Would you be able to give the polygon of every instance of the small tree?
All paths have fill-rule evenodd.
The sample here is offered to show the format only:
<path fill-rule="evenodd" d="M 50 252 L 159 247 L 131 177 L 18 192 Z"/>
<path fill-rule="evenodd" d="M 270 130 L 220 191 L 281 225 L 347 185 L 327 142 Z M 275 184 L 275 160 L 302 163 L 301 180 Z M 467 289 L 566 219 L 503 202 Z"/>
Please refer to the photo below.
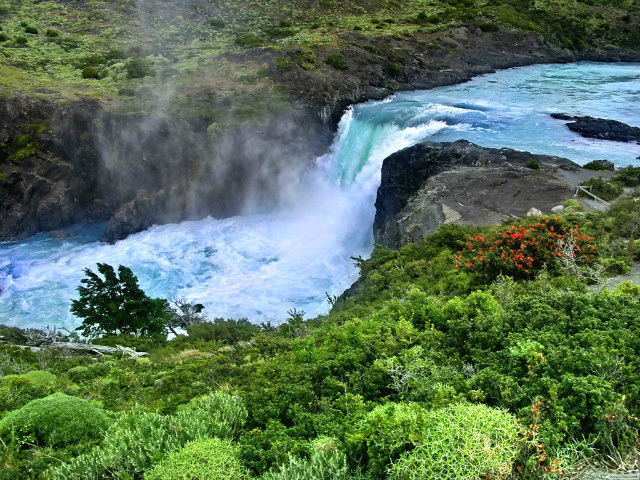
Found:
<path fill-rule="evenodd" d="M 97 269 L 104 279 L 89 269 L 85 269 L 86 278 L 81 280 L 82 285 L 78 287 L 79 300 L 72 300 L 71 313 L 83 319 L 83 324 L 75 330 L 81 330 L 83 335 L 93 337 L 104 334 L 108 335 L 127 334 L 151 336 L 165 332 L 165 323 L 167 319 L 167 301 L 162 299 L 152 299 L 139 287 L 137 278 L 128 267 L 119 265 L 117 275 L 112 266 L 104 263 L 97 263 Z"/>

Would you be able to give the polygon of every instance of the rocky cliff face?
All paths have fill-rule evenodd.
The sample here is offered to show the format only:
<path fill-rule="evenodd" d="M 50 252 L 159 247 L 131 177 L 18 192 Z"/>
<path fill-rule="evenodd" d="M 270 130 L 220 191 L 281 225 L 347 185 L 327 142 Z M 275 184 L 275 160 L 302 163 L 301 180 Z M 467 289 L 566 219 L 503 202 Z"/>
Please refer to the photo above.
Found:
<path fill-rule="evenodd" d="M 506 149 L 483 148 L 466 141 L 459 141 L 452 143 L 437 143 L 425 142 L 398 152 L 383 161 L 381 184 L 377 194 L 374 232 L 375 242 L 391 248 L 398 248 L 407 243 L 420 241 L 424 236 L 435 231 L 443 223 L 459 223 L 477 225 L 492 225 L 510 217 L 524 217 L 532 207 L 547 212 L 573 195 L 572 184 L 593 174 L 569 160 Z M 536 161 L 541 165 L 539 170 L 526 167 L 530 161 Z"/>
<path fill-rule="evenodd" d="M 285 183 L 310 164 L 305 161 L 322 153 L 331 141 L 332 129 L 305 111 L 295 111 L 272 117 L 258 125 L 223 129 L 212 136 L 204 123 L 187 123 L 180 119 L 157 115 L 127 115 L 108 110 L 96 102 L 54 103 L 15 96 L 0 100 L 0 241 L 27 237 L 41 231 L 57 229 L 81 221 L 109 221 L 103 241 L 113 242 L 157 224 L 202 218 L 208 215 L 224 217 L 273 205 Z"/>
<path fill-rule="evenodd" d="M 100 176 L 99 160 L 95 149 L 91 148 L 90 128 L 91 122 L 99 108 L 96 103 L 88 102 L 58 109 L 51 103 L 16 96 L 0 100 L 0 241 L 32 235 L 40 231 L 66 226 L 74 222 L 101 220 L 108 216 L 112 207 L 96 195 Z"/>

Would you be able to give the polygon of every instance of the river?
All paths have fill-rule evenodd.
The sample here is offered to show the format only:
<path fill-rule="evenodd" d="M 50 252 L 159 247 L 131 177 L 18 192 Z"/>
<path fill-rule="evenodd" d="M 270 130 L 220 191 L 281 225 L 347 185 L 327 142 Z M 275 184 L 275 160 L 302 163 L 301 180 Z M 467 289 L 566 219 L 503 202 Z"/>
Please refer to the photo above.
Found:
<path fill-rule="evenodd" d="M 640 127 L 640 64 L 577 63 L 562 65 L 543 65 L 506 70 L 476 78 L 467 83 L 425 91 L 402 93 L 383 101 L 358 105 L 345 112 L 331 149 L 286 193 L 279 209 L 268 214 L 241 216 L 219 220 L 213 218 L 154 227 L 109 246 L 98 241 L 105 225 L 74 226 L 78 237 L 56 241 L 44 233 L 23 241 L 0 243 L 0 323 L 24 327 L 63 326 L 71 329 L 81 323 L 69 313 L 69 305 L 86 267 L 93 268 L 97 262 L 129 266 L 139 278 L 141 286 L 150 296 L 167 298 L 176 294 L 205 305 L 209 317 L 248 318 L 254 322 L 281 322 L 292 308 L 305 311 L 308 318 L 329 311 L 328 295 L 340 295 L 358 276 L 351 257 L 368 256 L 373 248 L 372 224 L 382 161 L 390 154 L 421 141 L 449 141 L 465 139 L 486 147 L 505 147 L 565 157 L 582 164 L 595 159 L 609 159 L 619 166 L 639 164 L 640 145 L 585 139 L 568 130 L 562 121 L 551 119 L 547 114 L 557 112 L 613 119 Z"/>

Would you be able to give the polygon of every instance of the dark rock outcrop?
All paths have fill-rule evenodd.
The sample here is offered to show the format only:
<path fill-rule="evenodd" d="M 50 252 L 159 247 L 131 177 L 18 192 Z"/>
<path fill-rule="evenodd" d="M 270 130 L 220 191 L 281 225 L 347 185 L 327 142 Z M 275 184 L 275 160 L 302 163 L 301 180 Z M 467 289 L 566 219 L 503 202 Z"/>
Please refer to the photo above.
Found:
<path fill-rule="evenodd" d="M 572 116 L 564 114 L 554 113 L 550 117 L 561 120 L 571 121 L 565 125 L 571 130 L 586 138 L 590 138 L 623 142 L 631 142 L 635 141 L 640 142 L 640 128 L 630 126 L 624 123 L 614 120 L 603 119 L 586 116 Z"/>
<path fill-rule="evenodd" d="M 577 180 L 584 172 L 577 164 L 565 159 L 506 149 L 483 148 L 466 141 L 459 141 L 452 143 L 422 143 L 393 154 L 383 161 L 381 184 L 377 194 L 374 232 L 375 242 L 391 248 L 397 248 L 407 243 L 419 241 L 426 235 L 433 232 L 443 223 L 458 223 L 478 225 L 491 225 L 510 217 L 524 217 L 532 207 L 547 212 L 573 195 L 570 178 L 573 174 Z M 527 164 L 535 159 L 541 166 L 540 170 L 528 168 Z"/>

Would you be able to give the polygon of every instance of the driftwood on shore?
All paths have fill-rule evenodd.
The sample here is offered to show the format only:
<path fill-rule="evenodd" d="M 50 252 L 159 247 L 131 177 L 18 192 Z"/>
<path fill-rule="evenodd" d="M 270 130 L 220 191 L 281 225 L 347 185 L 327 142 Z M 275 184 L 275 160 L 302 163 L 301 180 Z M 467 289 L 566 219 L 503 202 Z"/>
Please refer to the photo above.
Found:
<path fill-rule="evenodd" d="M 20 348 L 27 348 L 34 352 L 41 351 L 48 348 L 53 348 L 66 349 L 82 353 L 86 353 L 91 355 L 102 356 L 106 354 L 111 354 L 122 353 L 131 358 L 138 358 L 148 356 L 148 353 L 144 352 L 139 352 L 131 348 L 117 345 L 114 347 L 72 342 L 53 342 L 44 346 L 17 346 Z"/>

